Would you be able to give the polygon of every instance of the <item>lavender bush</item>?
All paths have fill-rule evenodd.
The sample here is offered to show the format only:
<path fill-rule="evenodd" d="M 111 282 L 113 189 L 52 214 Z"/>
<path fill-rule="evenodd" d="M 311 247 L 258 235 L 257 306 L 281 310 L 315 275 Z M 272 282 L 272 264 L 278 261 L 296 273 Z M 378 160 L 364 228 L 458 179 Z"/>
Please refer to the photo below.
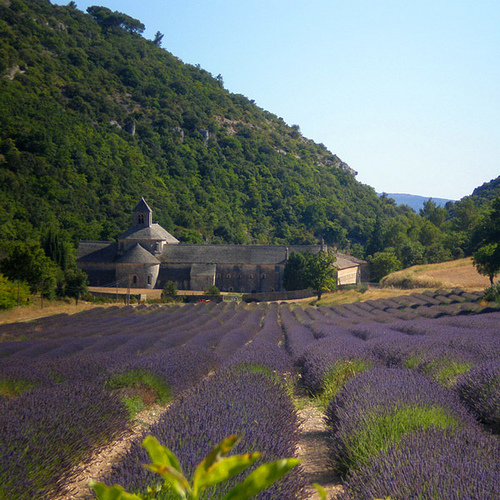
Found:
<path fill-rule="evenodd" d="M 461 404 L 455 394 L 441 387 L 424 376 L 409 370 L 377 368 L 360 374 L 347 382 L 342 390 L 329 404 L 326 415 L 333 443 L 332 451 L 340 470 L 344 472 L 358 469 L 369 462 L 371 458 L 399 441 L 401 437 L 417 430 L 431 427 L 448 428 L 475 426 L 475 421 Z"/>
<path fill-rule="evenodd" d="M 500 496 L 500 447 L 497 441 L 472 428 L 449 431 L 430 428 L 423 432 L 416 432 L 403 437 L 399 443 L 391 446 L 377 456 L 371 458 L 370 463 L 358 471 L 350 473 L 344 483 L 344 493 L 340 496 L 341 500 L 362 500 L 389 497 L 393 500 L 435 499 L 458 500 L 498 500 Z"/>
<path fill-rule="evenodd" d="M 461 376 L 458 381 L 455 389 L 461 400 L 477 417 L 481 421 L 491 426 L 496 432 L 500 432 L 500 359 L 493 362 L 484 363 L 475 367 L 467 374 Z"/>

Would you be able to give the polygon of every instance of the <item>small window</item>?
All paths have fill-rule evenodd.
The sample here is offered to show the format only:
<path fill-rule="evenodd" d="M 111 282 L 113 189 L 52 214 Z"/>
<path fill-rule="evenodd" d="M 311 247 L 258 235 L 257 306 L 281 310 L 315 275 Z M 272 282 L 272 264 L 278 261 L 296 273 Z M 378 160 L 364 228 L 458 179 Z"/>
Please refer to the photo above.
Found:
<path fill-rule="evenodd" d="M 233 292 L 233 287 L 229 287 L 228 291 L 231 292 Z"/>
<path fill-rule="evenodd" d="M 227 274 L 226 278 L 229 279 L 231 278 L 231 274 Z"/>
<path fill-rule="evenodd" d="M 138 216 L 138 223 L 140 224 L 144 224 L 144 214 L 140 213 Z"/>
<path fill-rule="evenodd" d="M 266 279 L 266 275 L 264 274 L 262 274 L 261 277 L 261 279 Z"/>
<path fill-rule="evenodd" d="M 249 274 L 249 278 L 252 279 L 253 279 L 253 274 Z"/>
<path fill-rule="evenodd" d="M 147 279 L 148 285 L 151 285 L 152 281 L 152 276 L 150 275 L 149 274 Z"/>
<path fill-rule="evenodd" d="M 138 281 L 138 277 L 135 275 L 134 274 L 133 279 L 132 281 L 134 285 L 136 285 Z"/>

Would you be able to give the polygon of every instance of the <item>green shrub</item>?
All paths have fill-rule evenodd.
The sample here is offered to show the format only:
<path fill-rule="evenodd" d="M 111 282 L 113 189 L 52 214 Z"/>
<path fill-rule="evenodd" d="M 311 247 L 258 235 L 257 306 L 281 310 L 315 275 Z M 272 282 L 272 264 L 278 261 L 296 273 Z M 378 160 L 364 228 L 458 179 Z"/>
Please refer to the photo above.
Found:
<path fill-rule="evenodd" d="M 220 294 L 220 290 L 214 285 L 213 285 L 208 288 L 208 289 L 204 291 L 204 295 L 217 296 L 221 295 Z"/>
<path fill-rule="evenodd" d="M 162 296 L 168 297 L 172 297 L 178 295 L 178 291 L 177 287 L 173 281 L 167 281 L 163 288 L 162 292 Z"/>
<path fill-rule="evenodd" d="M 0 274 L 0 310 L 7 310 L 16 307 L 18 303 L 21 305 L 26 305 L 30 296 L 29 288 L 25 283 L 17 282 L 15 283 L 8 280 L 4 275 Z"/>
<path fill-rule="evenodd" d="M 500 282 L 498 282 L 488 287 L 484 290 L 483 297 L 484 300 L 490 302 L 500 302 Z"/>

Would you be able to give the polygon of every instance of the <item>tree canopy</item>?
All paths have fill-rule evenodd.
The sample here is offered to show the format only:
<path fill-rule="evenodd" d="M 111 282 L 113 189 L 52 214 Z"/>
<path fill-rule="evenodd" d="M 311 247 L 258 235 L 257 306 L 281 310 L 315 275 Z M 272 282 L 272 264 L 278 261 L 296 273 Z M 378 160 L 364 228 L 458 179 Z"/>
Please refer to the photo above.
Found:
<path fill-rule="evenodd" d="M 334 265 L 336 258 L 332 252 L 324 252 L 322 251 L 315 254 L 308 252 L 292 252 L 287 261 L 284 268 L 283 285 L 286 290 L 298 290 L 311 288 L 317 295 L 319 301 L 324 292 L 335 290 L 337 285 L 337 270 Z"/>

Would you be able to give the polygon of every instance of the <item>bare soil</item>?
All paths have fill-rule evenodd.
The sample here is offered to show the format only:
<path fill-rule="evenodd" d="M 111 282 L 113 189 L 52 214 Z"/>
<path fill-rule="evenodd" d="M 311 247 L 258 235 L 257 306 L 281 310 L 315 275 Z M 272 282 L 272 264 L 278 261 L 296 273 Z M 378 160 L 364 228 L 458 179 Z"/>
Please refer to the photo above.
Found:
<path fill-rule="evenodd" d="M 339 476 L 336 474 L 329 458 L 328 443 L 328 435 L 324 419 L 324 414 L 316 407 L 309 403 L 305 408 L 299 410 L 299 417 L 302 421 L 300 428 L 300 439 L 298 449 L 298 458 L 300 458 L 309 485 L 306 489 L 307 500 L 320 500 L 320 497 L 312 485 L 312 483 L 318 483 L 326 489 L 328 500 L 335 500 L 343 490 L 341 485 Z"/>

